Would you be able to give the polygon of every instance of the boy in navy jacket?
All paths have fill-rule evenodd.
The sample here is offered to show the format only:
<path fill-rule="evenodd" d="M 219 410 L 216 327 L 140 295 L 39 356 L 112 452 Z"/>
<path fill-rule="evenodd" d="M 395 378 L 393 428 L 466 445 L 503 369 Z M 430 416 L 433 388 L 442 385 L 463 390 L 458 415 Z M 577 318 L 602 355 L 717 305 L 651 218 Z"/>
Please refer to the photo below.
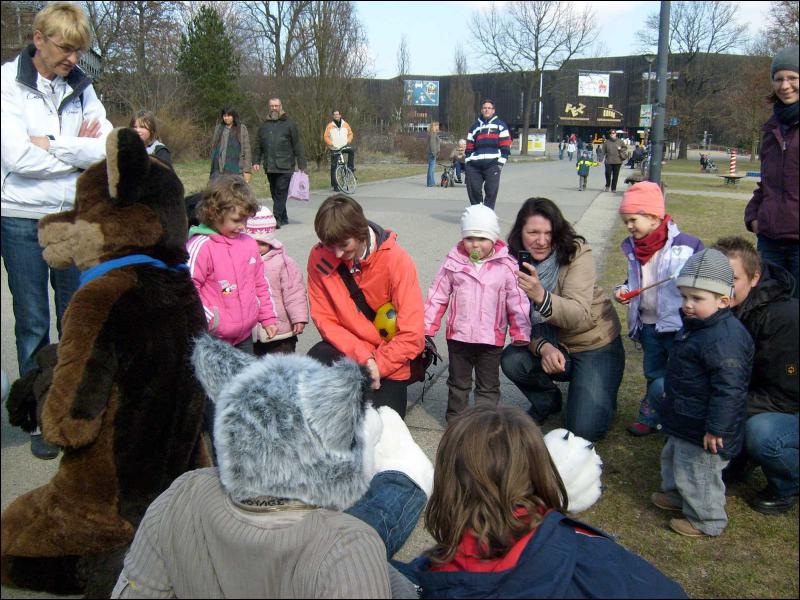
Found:
<path fill-rule="evenodd" d="M 733 315 L 730 308 L 733 271 L 725 255 L 715 249 L 706 249 L 691 256 L 681 270 L 676 283 L 681 293 L 683 326 L 676 336 L 669 355 L 664 395 L 660 412 L 663 431 L 669 436 L 661 455 L 662 492 L 651 495 L 652 502 L 660 508 L 682 512 L 685 518 L 670 519 L 670 529 L 686 537 L 719 536 L 726 528 L 725 495 L 722 471 L 742 447 L 748 388 L 754 352 L 752 339 L 745 328 Z"/>

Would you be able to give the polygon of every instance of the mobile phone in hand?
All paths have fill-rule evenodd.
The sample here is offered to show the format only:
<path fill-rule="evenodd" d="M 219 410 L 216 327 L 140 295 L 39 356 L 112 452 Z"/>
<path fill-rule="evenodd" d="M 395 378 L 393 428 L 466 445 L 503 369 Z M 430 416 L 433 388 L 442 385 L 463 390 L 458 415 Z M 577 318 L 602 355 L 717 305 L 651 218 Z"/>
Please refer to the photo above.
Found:
<path fill-rule="evenodd" d="M 523 268 L 523 263 L 528 263 L 532 265 L 533 264 L 533 260 L 530 252 L 526 251 L 518 251 L 518 258 L 519 270 L 526 274 L 530 272 L 527 269 Z"/>

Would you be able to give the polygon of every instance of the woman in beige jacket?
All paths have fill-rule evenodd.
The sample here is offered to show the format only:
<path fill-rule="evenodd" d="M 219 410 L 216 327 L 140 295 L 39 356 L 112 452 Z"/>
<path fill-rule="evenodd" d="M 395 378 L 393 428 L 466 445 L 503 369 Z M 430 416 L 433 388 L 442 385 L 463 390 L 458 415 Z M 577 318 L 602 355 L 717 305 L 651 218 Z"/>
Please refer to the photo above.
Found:
<path fill-rule="evenodd" d="M 518 258 L 523 250 L 531 255 L 518 276 L 519 285 L 531 300 L 531 343 L 529 347 L 508 346 L 504 351 L 501 363 L 503 371 L 527 397 L 531 404 L 529 413 L 540 426 L 550 414 L 560 412 L 562 405 L 561 392 L 553 381 L 570 381 L 565 420 L 567 429 L 575 434 L 593 441 L 603 437 L 609 428 L 616 409 L 616 397 L 623 373 L 625 361 L 618 317 L 604 291 L 596 285 L 596 274 L 590 248 L 565 219 L 556 204 L 546 198 L 531 198 L 525 202 L 508 237 L 509 250 Z"/>

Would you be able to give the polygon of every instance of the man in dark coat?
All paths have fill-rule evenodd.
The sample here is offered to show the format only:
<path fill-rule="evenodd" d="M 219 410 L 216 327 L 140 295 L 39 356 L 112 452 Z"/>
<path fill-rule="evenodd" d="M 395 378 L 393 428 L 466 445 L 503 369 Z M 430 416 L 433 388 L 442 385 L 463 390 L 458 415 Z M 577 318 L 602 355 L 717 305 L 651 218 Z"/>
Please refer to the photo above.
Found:
<path fill-rule="evenodd" d="M 754 510 L 766 514 L 779 514 L 790 510 L 798 501 L 798 399 L 800 395 L 800 385 L 798 381 L 798 340 L 800 336 L 798 318 L 798 300 L 792 297 L 794 280 L 786 270 L 772 263 L 762 262 L 755 248 L 746 240 L 740 237 L 728 237 L 719 240 L 714 246 L 728 257 L 734 272 L 735 290 L 732 304 L 734 315 L 741 321 L 752 337 L 755 345 L 755 354 L 747 401 L 748 418 L 745 425 L 745 450 L 743 458 L 731 465 L 744 472 L 748 457 L 761 467 L 768 482 L 766 487 L 758 493 L 753 505 Z M 731 476 L 740 475 L 734 471 Z"/>
<path fill-rule="evenodd" d="M 304 150 L 296 124 L 283 112 L 280 98 L 271 98 L 269 102 L 269 113 L 267 119 L 258 130 L 253 151 L 253 171 L 258 172 L 263 164 L 269 183 L 270 191 L 273 201 L 273 211 L 278 227 L 288 224 L 288 217 L 286 206 L 289 185 L 296 166 L 301 171 L 305 171 L 307 166 Z"/>

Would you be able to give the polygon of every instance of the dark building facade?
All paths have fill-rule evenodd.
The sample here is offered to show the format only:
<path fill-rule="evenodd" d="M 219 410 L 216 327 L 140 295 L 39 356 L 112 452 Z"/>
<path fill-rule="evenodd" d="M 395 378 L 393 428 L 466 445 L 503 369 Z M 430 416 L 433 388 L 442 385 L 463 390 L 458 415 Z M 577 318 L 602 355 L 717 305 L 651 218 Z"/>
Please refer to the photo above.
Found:
<path fill-rule="evenodd" d="M 547 141 L 554 141 L 573 133 L 584 139 L 603 134 L 612 128 L 624 131 L 633 137 L 644 130 L 640 125 L 640 107 L 647 103 L 648 81 L 650 77 L 650 99 L 654 104 L 657 90 L 654 60 L 649 71 L 647 59 L 641 55 L 578 59 L 565 62 L 561 69 L 545 71 L 542 77 L 542 128 L 547 130 Z M 519 74 L 498 73 L 468 74 L 473 92 L 473 106 L 476 117 L 481 99 L 489 97 L 495 101 L 498 114 L 506 121 L 515 134 L 523 127 L 524 103 L 523 83 Z M 434 80 L 439 82 L 439 105 L 435 107 L 407 107 L 404 121 L 407 127 L 425 129 L 431 121 L 440 121 L 448 131 L 449 98 L 454 76 L 416 75 L 404 76 L 404 79 Z M 578 82 L 580 73 L 606 73 L 609 77 L 608 97 L 580 96 Z M 738 55 L 713 55 L 721 77 L 733 77 L 746 61 L 752 61 L 753 57 Z M 399 78 L 388 80 L 371 80 L 367 94 L 371 101 L 381 96 L 385 99 L 388 89 L 402 89 Z M 683 54 L 673 54 L 669 59 L 668 80 L 678 80 L 688 60 Z M 529 126 L 533 128 L 538 124 L 538 102 L 534 101 Z M 670 135 L 668 100 L 667 123 L 667 139 Z M 534 87 L 537 96 L 539 87 L 538 80 Z M 463 132 L 450 132 L 459 137 Z M 380 118 L 391 118 L 387 113 Z"/>

